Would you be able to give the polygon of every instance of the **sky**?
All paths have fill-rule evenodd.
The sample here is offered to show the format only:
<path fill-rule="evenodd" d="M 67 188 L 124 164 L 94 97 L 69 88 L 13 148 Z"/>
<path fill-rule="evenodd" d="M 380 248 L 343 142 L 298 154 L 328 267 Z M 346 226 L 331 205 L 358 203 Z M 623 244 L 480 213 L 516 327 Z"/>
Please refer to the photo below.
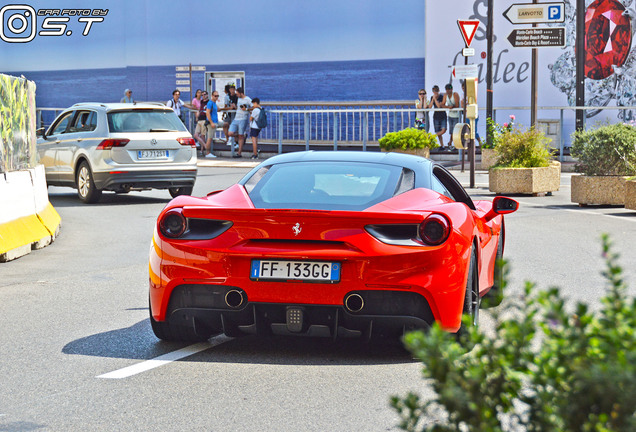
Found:
<path fill-rule="evenodd" d="M 90 2 L 73 0 L 28 1 L 18 3 L 31 7 L 35 15 L 13 3 L 2 3 L 2 32 L 6 39 L 26 38 L 35 30 L 34 40 L 22 43 L 0 41 L 0 72 L 75 69 L 93 69 L 132 66 L 187 64 L 232 64 L 403 58 L 421 58 L 425 56 L 424 26 L 425 8 L 423 0 L 322 0 L 314 2 L 303 0 L 244 0 L 240 2 L 230 2 L 195 0 L 174 1 L 158 0 L 103 0 Z M 75 16 L 44 15 L 47 9 L 87 9 L 87 3 L 93 9 L 109 10 L 102 23 L 94 21 L 87 36 L 81 35 L 86 26 Z M 47 18 L 49 26 L 59 26 L 61 18 L 69 18 L 62 36 L 39 35 Z"/>

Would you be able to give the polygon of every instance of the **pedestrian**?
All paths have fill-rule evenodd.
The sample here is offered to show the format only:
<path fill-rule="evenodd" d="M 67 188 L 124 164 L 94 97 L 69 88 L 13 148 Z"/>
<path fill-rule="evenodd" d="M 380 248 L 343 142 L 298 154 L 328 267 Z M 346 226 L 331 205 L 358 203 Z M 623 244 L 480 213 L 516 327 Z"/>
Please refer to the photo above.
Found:
<path fill-rule="evenodd" d="M 243 87 L 238 87 L 236 91 L 238 97 L 237 102 L 237 111 L 233 120 L 229 128 L 229 137 L 238 137 L 238 146 L 239 144 L 238 152 L 233 157 L 238 158 L 242 157 L 242 148 L 245 142 L 246 135 L 249 131 L 249 123 L 251 104 L 252 100 L 247 96 L 245 95 Z"/>
<path fill-rule="evenodd" d="M 259 97 L 252 99 L 252 111 L 250 117 L 250 135 L 252 142 L 253 150 L 253 154 L 251 159 L 258 159 L 258 137 L 260 133 L 261 129 L 258 125 L 259 118 L 262 114 L 262 110 Z"/>
<path fill-rule="evenodd" d="M 444 150 L 443 136 L 446 131 L 447 122 L 447 118 L 446 111 L 434 111 L 433 117 L 434 129 L 440 143 L 440 149 Z M 442 103 L 443 99 L 443 95 L 441 95 L 439 87 L 436 85 L 432 87 L 433 95 L 429 103 L 429 108 L 442 109 L 443 107 Z"/>
<path fill-rule="evenodd" d="M 207 125 L 206 108 L 209 101 L 208 93 L 205 91 L 201 91 L 201 98 L 199 102 L 199 106 L 197 116 L 197 123 L 194 134 L 194 137 L 198 145 L 203 156 L 205 156 L 207 129 Z"/>
<path fill-rule="evenodd" d="M 424 130 L 428 133 L 430 125 L 429 123 L 430 119 L 428 111 L 420 110 L 422 111 L 416 111 L 416 115 L 415 122 L 418 129 Z M 424 109 L 428 108 L 427 94 L 425 89 L 420 89 L 418 92 L 418 98 L 415 105 L 417 109 Z"/>
<path fill-rule="evenodd" d="M 180 90 L 174 90 L 172 94 L 172 99 L 168 100 L 166 104 L 168 107 L 172 108 L 175 113 L 181 120 L 185 125 L 185 109 L 183 109 L 185 105 L 180 98 Z"/>
<path fill-rule="evenodd" d="M 223 120 L 224 124 L 223 129 L 224 135 L 228 145 L 232 146 L 234 139 L 229 136 L 229 128 L 234 118 L 236 113 L 235 111 L 237 107 L 236 102 L 237 104 L 238 97 L 236 94 L 236 89 L 234 84 L 230 83 L 225 86 L 224 107 L 220 110 L 224 111 Z"/>
<path fill-rule="evenodd" d="M 205 150 L 206 154 L 203 157 L 209 158 L 213 158 L 216 156 L 212 153 L 213 141 L 216 129 L 219 125 L 222 126 L 222 122 L 219 121 L 218 116 L 218 107 L 217 102 L 219 98 L 219 92 L 213 89 L 211 97 L 206 106 L 206 111 L 205 109 L 207 124 L 207 136 Z"/>
<path fill-rule="evenodd" d="M 459 96 L 457 92 L 453 92 L 453 87 L 450 83 L 445 85 L 445 92 L 442 104 L 445 107 L 449 109 L 448 118 L 448 129 L 450 136 L 449 146 L 449 150 L 453 150 L 453 133 L 455 125 L 459 122 L 461 115 L 461 111 L 457 108 L 460 108 L 460 101 Z"/>
<path fill-rule="evenodd" d="M 120 100 L 120 103 L 135 103 L 137 102 L 133 100 L 132 95 L 132 90 L 130 89 L 125 89 L 124 93 L 124 97 Z"/>

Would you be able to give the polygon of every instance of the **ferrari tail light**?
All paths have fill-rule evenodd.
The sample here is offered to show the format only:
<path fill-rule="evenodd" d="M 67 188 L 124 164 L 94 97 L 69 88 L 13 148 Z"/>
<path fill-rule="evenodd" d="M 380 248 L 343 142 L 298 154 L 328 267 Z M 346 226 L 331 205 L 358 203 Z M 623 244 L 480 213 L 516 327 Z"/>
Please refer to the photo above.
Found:
<path fill-rule="evenodd" d="M 181 209 L 172 209 L 165 213 L 161 218 L 159 222 L 159 226 L 161 233 L 165 236 L 169 238 L 177 238 L 184 234 L 187 228 L 187 223 L 186 219 L 183 215 Z"/>
<path fill-rule="evenodd" d="M 158 228 L 162 235 L 170 239 L 191 240 L 208 240 L 216 238 L 225 232 L 233 226 L 232 221 L 214 219 L 186 217 L 183 213 L 184 208 L 172 208 L 163 214 L 158 221 Z"/>
<path fill-rule="evenodd" d="M 96 149 L 103 150 L 108 150 L 112 148 L 113 147 L 124 147 L 131 140 L 127 139 L 105 139 L 100 142 L 100 143 L 96 148 Z"/>
<path fill-rule="evenodd" d="M 194 139 L 192 138 L 177 138 L 177 140 L 181 145 L 186 146 L 196 147 L 196 143 Z"/>
<path fill-rule="evenodd" d="M 451 227 L 449 221 L 443 216 L 439 214 L 431 214 L 419 225 L 419 232 L 421 240 L 427 245 L 436 246 L 445 242 L 448 238 L 451 231 Z"/>

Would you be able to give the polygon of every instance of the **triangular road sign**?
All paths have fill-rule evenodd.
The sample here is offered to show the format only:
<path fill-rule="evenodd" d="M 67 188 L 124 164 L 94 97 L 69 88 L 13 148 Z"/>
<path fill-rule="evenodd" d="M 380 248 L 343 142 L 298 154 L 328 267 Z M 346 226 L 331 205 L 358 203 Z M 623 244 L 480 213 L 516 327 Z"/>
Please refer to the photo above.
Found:
<path fill-rule="evenodd" d="M 470 46 L 475 35 L 480 22 L 479 20 L 457 20 L 458 25 L 463 38 L 465 39 L 466 47 L 470 47 Z"/>

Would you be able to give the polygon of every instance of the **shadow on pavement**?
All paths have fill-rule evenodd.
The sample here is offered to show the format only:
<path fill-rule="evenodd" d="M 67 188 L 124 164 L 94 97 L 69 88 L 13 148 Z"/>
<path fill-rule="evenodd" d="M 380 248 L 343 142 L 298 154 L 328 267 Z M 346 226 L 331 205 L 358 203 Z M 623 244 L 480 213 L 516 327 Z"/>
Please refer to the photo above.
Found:
<path fill-rule="evenodd" d="M 166 199 L 142 195 L 144 192 L 132 192 L 128 194 L 103 193 L 99 201 L 94 204 L 86 204 L 79 200 L 75 192 L 61 193 L 49 193 L 49 200 L 54 207 L 80 207 L 84 206 L 117 205 L 138 205 L 143 204 L 166 203 L 172 199 L 166 190 Z"/>
<path fill-rule="evenodd" d="M 273 337 L 247 336 L 234 339 L 179 361 L 202 362 L 289 365 L 344 365 L 409 363 L 416 362 L 398 341 L 381 341 L 369 343 L 362 340 L 352 339 L 341 340 L 334 342 L 330 339 L 291 337 Z M 152 332 L 148 318 L 130 327 L 96 334 L 70 342 L 62 350 L 64 354 L 143 360 L 147 360 L 182 348 L 191 344 L 159 341 Z"/>

